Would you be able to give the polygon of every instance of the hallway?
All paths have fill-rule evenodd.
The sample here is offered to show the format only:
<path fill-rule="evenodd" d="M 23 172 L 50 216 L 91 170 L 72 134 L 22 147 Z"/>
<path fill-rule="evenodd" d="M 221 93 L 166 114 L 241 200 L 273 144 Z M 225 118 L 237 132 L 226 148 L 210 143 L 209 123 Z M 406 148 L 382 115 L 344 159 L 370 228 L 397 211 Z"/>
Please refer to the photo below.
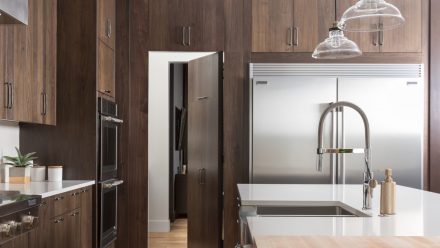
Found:
<path fill-rule="evenodd" d="M 187 219 L 177 219 L 171 226 L 171 232 L 167 233 L 148 233 L 149 239 L 149 247 L 152 248 L 187 248 Z"/>

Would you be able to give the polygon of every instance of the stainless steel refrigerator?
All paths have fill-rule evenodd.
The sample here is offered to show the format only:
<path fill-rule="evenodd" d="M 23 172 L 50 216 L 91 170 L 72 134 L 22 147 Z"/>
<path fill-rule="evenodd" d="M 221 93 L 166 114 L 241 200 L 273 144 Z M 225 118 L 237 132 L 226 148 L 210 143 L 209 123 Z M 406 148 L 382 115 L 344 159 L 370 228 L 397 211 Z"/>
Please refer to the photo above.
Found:
<path fill-rule="evenodd" d="M 416 188 L 422 188 L 424 120 L 424 92 L 423 65 L 404 64 L 250 64 L 251 85 L 251 140 L 250 175 L 252 183 L 311 184 L 337 183 L 358 184 L 362 183 L 364 164 L 364 154 L 324 155 L 322 173 L 316 170 L 318 140 L 318 125 L 321 114 L 330 103 L 340 101 L 349 101 L 361 107 L 365 112 L 370 122 L 371 130 L 371 143 L 372 167 L 376 178 L 382 181 L 385 168 L 393 168 L 394 177 L 398 184 Z M 364 148 L 364 128 L 360 116 L 351 109 L 343 108 L 328 116 L 325 126 L 325 147 Z"/>

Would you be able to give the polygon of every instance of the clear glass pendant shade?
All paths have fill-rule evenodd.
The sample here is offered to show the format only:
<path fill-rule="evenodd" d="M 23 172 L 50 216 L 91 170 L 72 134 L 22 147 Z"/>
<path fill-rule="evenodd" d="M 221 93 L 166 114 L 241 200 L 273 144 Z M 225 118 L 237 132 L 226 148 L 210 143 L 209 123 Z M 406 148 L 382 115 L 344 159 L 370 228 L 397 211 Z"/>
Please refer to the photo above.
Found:
<path fill-rule="evenodd" d="M 352 41 L 345 37 L 343 31 L 336 27 L 332 27 L 329 32 L 329 38 L 328 38 L 317 46 L 312 56 L 313 58 L 318 59 L 343 59 L 357 57 L 362 55 L 362 51 L 359 48 L 356 43 Z"/>
<path fill-rule="evenodd" d="M 405 22 L 405 19 L 398 8 L 393 5 L 388 3 L 384 0 L 360 0 L 359 2 L 345 11 L 341 18 L 339 27 L 341 30 L 353 32 L 371 32 L 388 30 L 393 29 L 401 25 Z"/>

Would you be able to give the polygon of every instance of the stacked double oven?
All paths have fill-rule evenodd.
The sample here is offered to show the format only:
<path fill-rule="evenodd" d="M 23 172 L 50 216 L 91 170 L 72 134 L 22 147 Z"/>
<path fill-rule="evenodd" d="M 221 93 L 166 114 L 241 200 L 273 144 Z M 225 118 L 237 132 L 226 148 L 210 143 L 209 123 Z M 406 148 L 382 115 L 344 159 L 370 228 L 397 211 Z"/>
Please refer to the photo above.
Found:
<path fill-rule="evenodd" d="M 124 182 L 118 179 L 118 131 L 123 122 L 124 121 L 118 118 L 118 112 L 116 103 L 107 100 L 99 97 L 98 102 L 98 116 L 99 128 L 98 151 L 98 196 L 99 238 L 98 237 L 99 247 L 104 248 L 113 242 L 117 237 L 117 218 L 118 202 L 117 197 L 118 187 Z"/>

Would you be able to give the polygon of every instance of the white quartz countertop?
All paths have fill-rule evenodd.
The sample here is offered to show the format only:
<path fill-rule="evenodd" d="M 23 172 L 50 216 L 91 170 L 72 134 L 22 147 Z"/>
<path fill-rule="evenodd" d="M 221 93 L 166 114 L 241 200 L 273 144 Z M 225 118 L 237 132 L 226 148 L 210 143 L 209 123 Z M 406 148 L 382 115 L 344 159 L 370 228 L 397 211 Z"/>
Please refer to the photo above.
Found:
<path fill-rule="evenodd" d="M 4 183 L 0 183 L 0 190 L 20 191 L 21 194 L 32 195 L 40 195 L 44 198 L 59 194 L 78 189 L 94 185 L 96 181 L 86 180 L 67 180 L 69 181 L 55 182 L 50 182 L 46 181 L 42 182 L 31 182 L 27 184 L 18 184 Z"/>
<path fill-rule="evenodd" d="M 247 217 L 249 227 L 252 237 L 265 236 L 440 236 L 440 194 L 433 193 L 397 185 L 396 216 L 379 217 L 380 199 L 380 187 L 375 188 L 373 202 L 373 209 L 369 211 L 362 211 L 362 185 L 262 185 L 254 184 L 248 185 L 240 184 L 238 187 L 242 206 L 250 205 L 255 206 L 276 206 L 280 205 L 297 206 L 314 206 L 331 205 L 348 206 L 371 216 L 371 217 L 256 217 Z"/>

